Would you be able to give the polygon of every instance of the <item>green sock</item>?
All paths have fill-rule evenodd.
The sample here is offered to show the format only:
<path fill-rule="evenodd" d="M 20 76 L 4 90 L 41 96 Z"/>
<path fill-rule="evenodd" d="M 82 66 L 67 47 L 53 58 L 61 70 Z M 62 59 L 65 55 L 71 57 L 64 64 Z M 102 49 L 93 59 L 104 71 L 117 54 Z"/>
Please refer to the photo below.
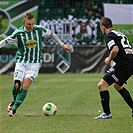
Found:
<path fill-rule="evenodd" d="M 26 96 L 28 91 L 23 89 L 21 89 L 21 90 L 18 94 L 15 101 L 14 105 L 12 109 L 15 113 L 16 112 L 17 108 L 21 105 L 24 100 Z"/>
<path fill-rule="evenodd" d="M 19 92 L 20 92 L 20 88 L 16 89 L 14 86 L 12 89 L 13 100 L 12 98 L 12 103 L 15 103 L 16 98 Z"/>

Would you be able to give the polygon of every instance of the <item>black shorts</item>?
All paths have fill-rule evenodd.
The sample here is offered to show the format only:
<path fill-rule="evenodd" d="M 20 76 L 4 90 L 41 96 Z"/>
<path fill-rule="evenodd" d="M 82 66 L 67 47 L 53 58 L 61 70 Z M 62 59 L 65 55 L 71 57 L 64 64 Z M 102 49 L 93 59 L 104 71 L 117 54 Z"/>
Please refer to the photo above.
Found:
<path fill-rule="evenodd" d="M 120 86 L 122 86 L 125 82 L 126 84 L 126 81 L 130 78 L 132 74 L 133 64 L 120 63 L 119 65 L 115 65 L 115 66 L 110 68 L 106 73 L 103 78 L 109 85 L 113 85 L 111 84 L 116 83 Z"/>

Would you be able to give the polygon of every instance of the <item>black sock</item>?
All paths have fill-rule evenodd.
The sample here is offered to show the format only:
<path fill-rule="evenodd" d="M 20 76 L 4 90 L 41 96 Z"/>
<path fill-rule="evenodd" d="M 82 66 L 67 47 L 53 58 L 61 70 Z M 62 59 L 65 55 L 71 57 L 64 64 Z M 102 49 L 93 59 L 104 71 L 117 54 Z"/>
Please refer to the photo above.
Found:
<path fill-rule="evenodd" d="M 102 105 L 104 113 L 108 114 L 112 113 L 110 111 L 109 102 L 110 98 L 108 90 L 104 91 L 102 91 L 100 92 L 101 100 Z"/>
<path fill-rule="evenodd" d="M 133 111 L 133 101 L 131 97 L 129 91 L 128 93 L 128 89 L 127 91 L 124 87 L 119 91 L 118 91 L 126 102 Z"/>

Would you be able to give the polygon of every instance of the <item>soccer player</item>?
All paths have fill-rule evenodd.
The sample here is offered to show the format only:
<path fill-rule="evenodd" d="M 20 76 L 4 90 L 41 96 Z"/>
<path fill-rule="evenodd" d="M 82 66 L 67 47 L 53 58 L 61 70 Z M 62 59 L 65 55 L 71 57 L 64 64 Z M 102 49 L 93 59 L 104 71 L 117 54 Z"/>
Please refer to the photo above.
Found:
<path fill-rule="evenodd" d="M 9 116 L 13 117 L 16 112 L 16 111 L 20 105 L 21 105 L 25 98 L 27 94 L 27 92 L 30 86 L 33 82 L 37 78 L 39 70 L 41 66 L 42 60 L 42 37 L 51 37 L 60 44 L 60 45 L 63 49 L 72 51 L 73 49 L 74 48 L 70 45 L 65 44 L 59 39 L 57 35 L 50 30 L 41 26 L 37 25 L 34 24 L 34 16 L 29 12 L 28 12 L 24 14 L 23 19 L 23 26 L 16 30 L 9 36 L 1 41 L 0 42 L 0 48 L 4 46 L 14 44 L 14 43 L 17 44 L 18 48 L 17 53 L 16 51 L 15 62 L 16 62 L 14 74 L 14 84 L 12 89 L 12 93 L 13 97 L 12 101 L 8 106 L 7 111 L 9 112 Z"/>
<path fill-rule="evenodd" d="M 113 29 L 112 22 L 111 18 L 103 17 L 100 22 L 100 28 L 105 37 L 106 45 L 109 52 L 109 55 L 106 59 L 105 57 L 105 62 L 107 65 L 113 60 L 116 64 L 108 70 L 104 76 L 98 84 L 98 88 L 100 92 L 101 102 L 103 109 L 104 114 L 103 112 L 100 116 L 98 116 L 93 119 L 103 119 L 112 118 L 112 114 L 111 114 L 109 102 L 110 98 L 108 87 L 113 84 L 115 89 L 116 89 L 123 98 L 127 104 L 128 104 L 132 111 L 132 118 L 133 116 L 133 101 L 128 91 L 124 86 L 123 88 L 124 83 L 130 78 L 133 73 L 133 51 L 131 46 L 126 36 L 120 32 L 117 31 Z"/>

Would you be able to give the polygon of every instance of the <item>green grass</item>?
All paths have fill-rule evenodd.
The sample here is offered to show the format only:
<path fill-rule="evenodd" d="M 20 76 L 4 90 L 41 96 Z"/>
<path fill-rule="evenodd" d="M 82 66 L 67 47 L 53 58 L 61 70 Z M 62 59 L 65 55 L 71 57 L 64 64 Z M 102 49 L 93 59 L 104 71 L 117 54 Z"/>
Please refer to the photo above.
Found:
<path fill-rule="evenodd" d="M 0 129 L 1 129 L 0 133 L 133 133 L 133 119 L 131 116 L 131 112 L 129 108 L 117 92 L 113 88 L 113 86 L 109 88 L 111 100 L 111 107 L 113 118 L 105 120 L 94 120 L 94 117 L 102 113 L 97 111 L 101 110 L 102 111 L 99 94 L 97 88 L 97 84 L 101 78 L 102 78 L 103 74 L 40 74 L 34 84 L 32 84 L 30 88 L 27 96 L 25 100 L 18 110 L 14 117 L 9 117 L 7 111 L 6 112 L 7 106 L 11 100 L 11 89 L 13 81 L 12 80 L 12 75 L 1 75 L 0 82 L 0 86 L 1 90 L 0 91 L 1 103 Z M 58 109 L 57 115 L 52 117 L 44 116 L 42 112 L 42 106 L 47 102 L 52 102 L 56 104 Z M 133 98 L 133 80 L 131 77 L 125 87 L 131 92 Z"/>

